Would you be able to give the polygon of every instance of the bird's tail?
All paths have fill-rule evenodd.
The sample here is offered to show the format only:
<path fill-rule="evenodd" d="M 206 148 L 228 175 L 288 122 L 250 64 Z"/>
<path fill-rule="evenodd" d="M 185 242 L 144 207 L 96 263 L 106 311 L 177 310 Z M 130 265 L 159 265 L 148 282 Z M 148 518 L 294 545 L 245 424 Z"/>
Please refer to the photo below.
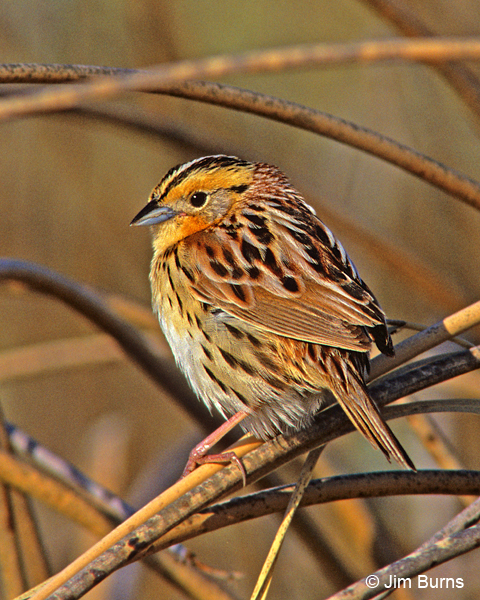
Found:
<path fill-rule="evenodd" d="M 365 384 L 356 370 L 348 360 L 342 363 L 343 376 L 342 380 L 335 378 L 331 389 L 336 399 L 353 424 L 373 446 L 381 450 L 389 461 L 393 459 L 405 467 L 416 470 L 412 461 L 394 434 L 381 415 L 376 405 L 370 396 Z"/>

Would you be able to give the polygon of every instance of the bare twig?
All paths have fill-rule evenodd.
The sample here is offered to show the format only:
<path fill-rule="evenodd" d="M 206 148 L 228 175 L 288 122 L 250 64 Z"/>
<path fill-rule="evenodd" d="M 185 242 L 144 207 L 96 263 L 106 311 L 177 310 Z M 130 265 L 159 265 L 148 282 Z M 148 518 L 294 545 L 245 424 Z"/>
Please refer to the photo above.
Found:
<path fill-rule="evenodd" d="M 238 57 L 224 56 L 165 65 L 116 77 L 102 77 L 95 81 L 53 91 L 45 90 L 36 93 L 5 99 L 0 105 L 0 120 L 48 112 L 55 112 L 79 108 L 86 101 L 108 99 L 126 91 L 155 91 L 190 98 L 194 92 L 196 99 L 260 115 L 318 133 L 380 157 L 441 188 L 474 207 L 480 209 L 480 186 L 477 182 L 405 146 L 369 130 L 318 111 L 271 97 L 223 86 L 199 82 L 185 81 L 192 78 L 217 76 L 248 70 L 272 70 L 310 64 L 322 50 L 314 46 L 299 50 L 290 48 L 242 55 Z M 364 56 L 385 56 L 407 48 L 409 44 L 418 43 L 416 52 L 420 47 L 419 40 L 395 40 L 391 48 L 388 42 L 367 42 L 359 44 L 373 44 L 362 49 Z M 424 41 L 432 56 L 443 44 L 434 38 Z M 5 70 L 15 73 L 29 67 L 25 65 L 4 65 Z M 90 70 L 89 74 L 101 72 L 102 67 L 84 67 L 75 64 L 74 69 Z M 480 41 L 470 40 L 478 49 L 480 56 Z M 30 65 L 33 72 L 39 65 Z"/>
<path fill-rule="evenodd" d="M 19 595 L 26 589 L 27 585 L 23 564 L 19 536 L 14 517 L 13 506 L 12 491 L 9 486 L 2 482 L 0 485 L 0 566 L 2 573 L 2 592 L 9 598 Z M 13 492 L 14 497 L 18 492 Z"/>
<path fill-rule="evenodd" d="M 123 500 L 97 484 L 89 480 L 73 466 L 55 457 L 54 463 L 57 468 L 52 477 L 44 474 L 4 452 L 0 452 L 0 480 L 7 483 L 15 491 L 23 492 L 49 506 L 75 523 L 80 525 L 96 536 L 104 536 L 116 525 L 135 513 L 134 509 L 126 504 Z M 180 564 L 177 556 L 172 553 L 164 553 L 146 558 L 146 562 L 149 567 L 183 591 L 190 590 L 192 598 L 199 600 L 209 599 L 233 600 L 232 596 L 221 590 L 216 582 L 210 580 L 192 564 Z M 9 427 L 9 434 L 18 444 L 21 431 Z M 44 574 L 37 582 L 46 580 L 49 574 Z M 28 446 L 37 445 L 34 441 L 28 438 Z M 30 546 L 27 555 L 31 555 L 34 548 Z M 42 456 L 49 453 L 42 447 Z M 72 485 L 72 476 L 77 485 Z M 67 470 L 69 478 L 64 477 Z M 14 581 L 10 576 L 8 581 Z M 80 481 L 84 486 L 79 487 Z M 41 466 L 46 467 L 43 461 Z"/>
<path fill-rule="evenodd" d="M 480 323 L 480 301 L 479 301 L 447 317 L 441 321 L 401 342 L 395 348 L 395 357 L 391 358 L 383 355 L 379 355 L 372 360 L 370 378 L 372 380 L 406 362 L 424 352 L 449 340 Z"/>
<path fill-rule="evenodd" d="M 480 472 L 464 470 L 421 470 L 416 473 L 396 470 L 391 471 L 344 475 L 318 479 L 311 482 L 306 490 L 300 506 L 309 506 L 342 500 L 358 498 L 384 497 L 401 495 L 440 494 L 454 495 L 465 494 L 478 495 L 480 491 Z M 253 493 L 209 506 L 195 514 L 165 535 L 153 546 L 152 550 L 158 551 L 172 544 L 185 541 L 194 537 L 237 523 L 257 518 L 285 510 L 293 489 L 293 484 L 289 484 Z"/>
<path fill-rule="evenodd" d="M 309 452 L 301 471 L 300 476 L 292 492 L 285 514 L 276 534 L 252 594 L 251 600 L 266 599 L 272 579 L 274 567 L 276 563 L 288 529 L 299 506 L 312 476 L 314 468 L 321 453 L 324 449 L 324 445 L 314 449 Z"/>
<path fill-rule="evenodd" d="M 420 414 L 415 415 L 410 415 L 407 420 L 410 426 L 426 450 L 434 460 L 436 464 L 444 469 L 461 469 L 463 466 L 450 444 L 443 433 L 430 415 Z M 471 496 L 459 496 L 459 500 L 464 506 L 468 506 L 473 500 Z"/>
<path fill-rule="evenodd" d="M 52 478 L 41 474 L 34 468 L 18 460 L 4 451 L 0 451 L 0 479 L 25 493 L 41 500 L 74 521 L 79 523 L 97 535 L 104 536 L 111 530 L 114 521 L 100 513 L 97 509 L 93 507 L 76 493 L 66 488 L 64 484 L 58 483 Z"/>
<path fill-rule="evenodd" d="M 97 333 L 91 335 L 65 339 L 47 341 L 36 344 L 10 349 L 0 352 L 0 382 L 12 381 L 40 375 L 45 373 L 62 371 L 74 367 L 84 367 L 96 364 L 109 364 L 127 360 L 127 357 L 113 337 L 104 333 Z M 165 352 L 159 342 L 158 334 L 144 333 L 145 341 L 161 361 L 168 361 L 171 357 Z"/>
<path fill-rule="evenodd" d="M 435 36 L 435 32 L 430 29 L 425 25 L 417 14 L 413 13 L 405 3 L 397 0 L 364 0 L 365 3 L 373 8 L 407 36 L 416 37 L 424 37 Z M 435 64 L 434 67 L 456 91 L 470 109 L 480 116 L 480 82 L 475 72 L 466 65 L 458 63 L 445 62 Z"/>
<path fill-rule="evenodd" d="M 0 549 L 0 560 L 3 586 L 7 597 L 17 595 L 29 587 L 45 580 L 49 575 L 49 568 L 32 507 L 27 496 L 21 491 L 2 480 L 0 488 L 0 512 L 2 519 Z M 14 453 L 9 437 L 8 426 L 4 419 L 3 410 L 0 410 L 0 452 L 15 461 Z"/>
<path fill-rule="evenodd" d="M 215 429 L 217 422 L 203 404 L 198 402 L 185 380 L 172 366 L 171 360 L 166 362 L 159 357 L 142 334 L 112 312 L 92 290 L 37 264 L 13 259 L 1 259 L 0 264 L 0 281 L 17 281 L 25 283 L 31 289 L 54 297 L 74 309 L 87 318 L 98 327 L 113 337 L 128 356 L 138 365 L 158 384 L 162 387 L 197 420 L 201 427 Z"/>
<path fill-rule="evenodd" d="M 396 39 L 368 40 L 357 42 L 326 44 L 307 44 L 248 52 L 238 55 L 223 55 L 202 59 L 181 61 L 170 76 L 171 79 L 186 79 L 204 77 L 219 77 L 239 73 L 274 72 L 316 66 L 329 66 L 333 64 L 368 63 L 392 60 L 423 62 L 444 62 L 450 60 L 478 60 L 480 56 L 480 40 L 475 37 L 462 38 L 458 37 L 427 37 L 423 39 Z M 59 65 L 18 63 L 3 65 L 0 71 L 0 82 L 55 83 L 66 81 L 77 81 L 93 75 L 117 75 L 119 70 L 107 67 L 80 65 Z M 145 75 L 125 82 L 121 90 L 145 90 L 158 83 L 158 79 L 164 71 L 165 65 L 155 69 L 145 70 Z M 117 85 L 111 87 L 99 88 L 97 92 L 85 93 L 89 100 L 108 97 L 118 93 Z M 71 108 L 68 104 L 72 101 L 67 94 L 61 102 L 64 108 Z M 133 70 L 121 69 L 124 75 L 132 74 Z"/>
<path fill-rule="evenodd" d="M 328 600 L 367 600 L 385 591 L 385 585 L 390 582 L 390 576 L 409 577 L 414 576 L 480 546 L 480 527 L 474 524 L 480 520 L 480 498 L 465 509 L 429 540 L 409 555 L 387 566 L 366 578 L 331 596 Z M 367 580 L 375 585 L 367 585 Z"/>
<path fill-rule="evenodd" d="M 209 494 L 205 494 L 201 485 L 182 496 L 178 495 L 190 486 L 190 478 L 201 477 L 200 469 L 207 467 L 220 470 L 217 465 L 205 465 L 173 486 L 168 492 L 138 512 L 135 520 L 144 522 L 132 532 L 130 522 L 123 523 L 120 529 L 113 532 L 57 576 L 31 599 L 42 600 L 55 590 L 55 598 L 78 598 L 113 571 L 143 556 L 148 548 L 158 539 L 189 516 L 213 500 L 241 486 L 242 475 L 236 467 L 227 467 L 210 479 Z M 257 480 L 270 470 L 315 447 L 352 430 L 353 426 L 346 419 L 339 406 L 333 406 L 325 411 L 313 426 L 288 437 L 280 436 L 263 444 L 242 459 L 250 482 Z M 430 364 L 401 374 L 399 383 L 388 380 L 376 383 L 372 388 L 372 396 L 385 402 L 401 397 L 400 389 L 407 389 L 410 393 L 433 383 L 447 379 L 454 373 L 458 374 L 480 367 L 480 358 L 470 351 L 466 351 L 442 357 Z M 404 415 L 408 414 L 410 403 L 394 407 Z M 159 512 L 161 506 L 165 507 Z"/>

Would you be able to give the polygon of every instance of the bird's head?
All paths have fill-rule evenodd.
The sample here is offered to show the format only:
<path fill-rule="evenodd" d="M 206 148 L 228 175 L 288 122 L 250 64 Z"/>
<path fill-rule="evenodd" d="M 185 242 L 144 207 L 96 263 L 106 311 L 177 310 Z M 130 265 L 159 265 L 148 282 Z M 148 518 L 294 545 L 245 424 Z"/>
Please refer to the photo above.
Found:
<path fill-rule="evenodd" d="M 156 250 L 161 252 L 186 237 L 203 230 L 221 221 L 243 197 L 253 182 L 256 165 L 235 157 L 219 155 L 197 159 L 171 169 L 154 189 L 147 204 L 132 220 L 131 225 L 148 225 L 154 227 L 154 242 Z"/>

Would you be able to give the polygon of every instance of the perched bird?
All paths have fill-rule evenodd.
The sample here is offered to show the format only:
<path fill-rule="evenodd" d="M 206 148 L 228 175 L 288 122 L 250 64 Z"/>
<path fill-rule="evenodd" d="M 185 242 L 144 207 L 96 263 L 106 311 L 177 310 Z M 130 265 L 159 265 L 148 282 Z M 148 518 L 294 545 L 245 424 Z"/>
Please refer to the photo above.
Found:
<path fill-rule="evenodd" d="M 308 426 L 324 402 L 333 396 L 356 427 L 374 446 L 403 465 L 414 469 L 411 460 L 381 416 L 364 383 L 369 363 L 368 354 L 374 342 L 385 355 L 394 355 L 383 312 L 339 242 L 280 170 L 268 164 L 248 162 L 232 156 L 216 155 L 197 159 L 171 169 L 154 189 L 147 204 L 130 224 L 153 226 L 153 257 L 150 274 L 154 309 L 177 362 L 195 392 L 210 409 L 215 408 L 225 417 L 231 417 L 218 433 L 211 436 L 193 452 L 186 470 L 191 470 L 218 438 L 239 422 L 244 430 L 264 439 Z M 225 454 L 210 457 L 225 460 Z"/>

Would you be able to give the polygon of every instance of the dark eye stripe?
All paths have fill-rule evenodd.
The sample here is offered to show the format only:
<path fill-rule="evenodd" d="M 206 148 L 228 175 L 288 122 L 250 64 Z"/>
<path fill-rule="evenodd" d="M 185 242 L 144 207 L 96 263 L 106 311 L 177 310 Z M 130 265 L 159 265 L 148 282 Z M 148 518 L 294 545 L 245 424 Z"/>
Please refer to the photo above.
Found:
<path fill-rule="evenodd" d="M 197 160 L 187 166 L 183 164 L 178 165 L 169 170 L 157 187 L 159 188 L 164 187 L 160 199 L 165 198 L 172 189 L 177 186 L 183 181 L 196 173 L 204 171 L 213 170 L 218 168 L 239 167 L 249 167 L 249 162 L 234 157 L 219 155 L 205 157 Z"/>

